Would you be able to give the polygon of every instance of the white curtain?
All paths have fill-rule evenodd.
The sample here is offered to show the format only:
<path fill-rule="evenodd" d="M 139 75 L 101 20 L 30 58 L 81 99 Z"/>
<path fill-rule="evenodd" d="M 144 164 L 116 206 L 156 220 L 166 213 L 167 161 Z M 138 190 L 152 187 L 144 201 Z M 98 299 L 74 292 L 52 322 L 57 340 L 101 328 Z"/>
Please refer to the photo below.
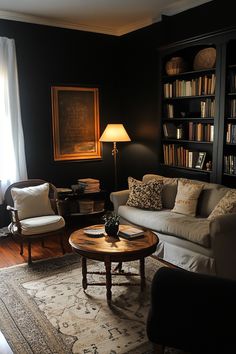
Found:
<path fill-rule="evenodd" d="M 6 38 L 0 37 L 0 203 L 2 203 L 4 194 L 5 191 L 10 184 L 18 181 L 27 179 L 27 173 L 25 155 L 23 130 L 22 128 L 20 107 L 18 81 L 17 65 L 14 40 Z"/>

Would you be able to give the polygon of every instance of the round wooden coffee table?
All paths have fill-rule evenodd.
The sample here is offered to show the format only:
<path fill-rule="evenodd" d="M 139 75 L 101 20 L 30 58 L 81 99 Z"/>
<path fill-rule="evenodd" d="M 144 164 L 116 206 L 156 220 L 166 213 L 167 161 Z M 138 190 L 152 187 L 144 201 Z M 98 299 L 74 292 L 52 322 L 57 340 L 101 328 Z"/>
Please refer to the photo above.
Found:
<path fill-rule="evenodd" d="M 112 285 L 136 285 L 138 284 L 126 283 L 112 283 L 112 275 L 122 275 L 129 276 L 140 275 L 141 279 L 141 290 L 143 290 L 145 286 L 145 258 L 155 252 L 159 239 L 154 233 L 149 230 L 144 231 L 144 236 L 130 240 L 125 239 L 121 237 L 118 239 L 105 235 L 97 237 L 86 235 L 84 231 L 87 228 L 83 228 L 73 232 L 70 236 L 69 242 L 72 247 L 73 251 L 81 255 L 82 257 L 82 274 L 83 278 L 82 283 L 84 291 L 88 285 L 106 285 L 107 295 L 107 301 L 110 302 L 112 297 L 111 289 Z M 87 258 L 104 262 L 105 266 L 105 272 L 87 272 Z M 122 262 L 132 261 L 135 260 L 140 260 L 140 270 L 139 274 L 128 272 L 124 273 L 122 270 Z M 87 283 L 87 274 L 102 274 L 106 275 L 106 282 L 102 283 Z M 111 262 L 118 262 L 118 266 L 111 272 Z M 102 227 L 105 225 L 95 225 L 88 228 L 95 228 Z"/>

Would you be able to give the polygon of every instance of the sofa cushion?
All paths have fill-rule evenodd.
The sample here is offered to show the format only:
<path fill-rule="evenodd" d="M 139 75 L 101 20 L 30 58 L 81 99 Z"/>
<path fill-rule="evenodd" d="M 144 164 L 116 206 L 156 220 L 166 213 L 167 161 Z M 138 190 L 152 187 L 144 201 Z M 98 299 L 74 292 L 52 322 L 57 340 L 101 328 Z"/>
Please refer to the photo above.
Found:
<path fill-rule="evenodd" d="M 222 187 L 220 184 L 206 183 L 204 181 L 204 186 L 202 191 L 199 197 L 197 209 L 197 215 L 201 216 L 202 217 L 208 217 L 218 203 L 223 197 L 227 192 L 230 189 L 226 187 Z"/>
<path fill-rule="evenodd" d="M 170 178 L 155 174 L 147 174 L 143 176 L 143 182 L 146 183 L 150 180 L 156 179 L 157 180 L 162 180 L 163 182 L 163 188 L 161 196 L 162 198 L 162 204 L 163 208 L 170 209 L 174 207 L 177 190 L 177 185 L 178 179 L 176 178 Z"/>
<path fill-rule="evenodd" d="M 175 201 L 175 205 L 173 209 L 172 208 L 172 212 L 184 214 L 186 215 L 195 216 L 196 214 L 197 205 L 199 196 L 202 190 L 204 185 L 202 184 L 197 184 L 189 180 L 185 179 L 180 179 L 178 182 L 178 186 L 177 193 Z"/>
<path fill-rule="evenodd" d="M 153 211 L 149 211 L 138 209 L 133 207 L 125 206 L 120 206 L 118 210 L 118 214 L 123 218 L 133 224 L 165 234 L 174 236 L 191 241 L 192 242 L 208 248 L 210 247 L 210 239 L 209 228 L 210 220 L 204 218 L 200 218 L 174 213 L 169 210 Z"/>
<path fill-rule="evenodd" d="M 133 207 L 152 210 L 162 210 L 161 192 L 163 187 L 163 183 L 160 179 L 159 181 L 155 180 L 149 180 L 146 184 L 131 177 L 128 178 L 128 183 L 130 191 L 128 199 L 126 204 Z"/>
<path fill-rule="evenodd" d="M 213 183 L 204 182 L 196 180 L 189 179 L 188 181 L 198 184 L 204 184 L 203 188 L 198 200 L 197 206 L 197 210 L 196 214 L 202 217 L 208 217 L 209 215 L 220 200 L 226 193 L 230 189 L 226 187 L 222 187 L 222 185 Z M 178 180 L 182 180 L 182 178 L 174 178 L 166 177 L 156 174 L 145 174 L 142 179 L 145 183 L 149 180 L 154 178 L 159 180 L 159 179 L 163 180 L 164 187 L 162 193 L 162 202 L 163 208 L 169 209 L 173 209 L 175 204 L 175 200 L 177 192 L 177 186 Z"/>
<path fill-rule="evenodd" d="M 229 190 L 219 202 L 208 217 L 209 220 L 215 219 L 217 216 L 231 213 L 236 211 L 236 190 Z"/>

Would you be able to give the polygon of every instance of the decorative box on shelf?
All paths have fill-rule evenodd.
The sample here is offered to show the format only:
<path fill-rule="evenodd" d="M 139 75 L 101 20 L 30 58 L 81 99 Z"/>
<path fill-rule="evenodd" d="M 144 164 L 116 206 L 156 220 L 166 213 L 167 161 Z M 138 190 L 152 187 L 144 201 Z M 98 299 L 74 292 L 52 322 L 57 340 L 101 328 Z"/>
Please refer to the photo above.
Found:
<path fill-rule="evenodd" d="M 80 200 L 79 201 L 79 212 L 82 214 L 88 214 L 93 212 L 94 210 L 94 200 L 84 199 Z"/>

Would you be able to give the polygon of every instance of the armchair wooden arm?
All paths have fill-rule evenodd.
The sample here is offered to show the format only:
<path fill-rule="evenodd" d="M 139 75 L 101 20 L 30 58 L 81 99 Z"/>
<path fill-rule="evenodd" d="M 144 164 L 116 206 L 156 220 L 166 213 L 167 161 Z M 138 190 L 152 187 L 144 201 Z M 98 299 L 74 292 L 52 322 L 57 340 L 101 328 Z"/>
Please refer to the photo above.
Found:
<path fill-rule="evenodd" d="M 21 233 L 21 225 L 18 214 L 18 210 L 16 208 L 12 207 L 9 205 L 7 205 L 7 210 L 10 212 L 11 222 L 10 228 L 12 233 Z"/>

